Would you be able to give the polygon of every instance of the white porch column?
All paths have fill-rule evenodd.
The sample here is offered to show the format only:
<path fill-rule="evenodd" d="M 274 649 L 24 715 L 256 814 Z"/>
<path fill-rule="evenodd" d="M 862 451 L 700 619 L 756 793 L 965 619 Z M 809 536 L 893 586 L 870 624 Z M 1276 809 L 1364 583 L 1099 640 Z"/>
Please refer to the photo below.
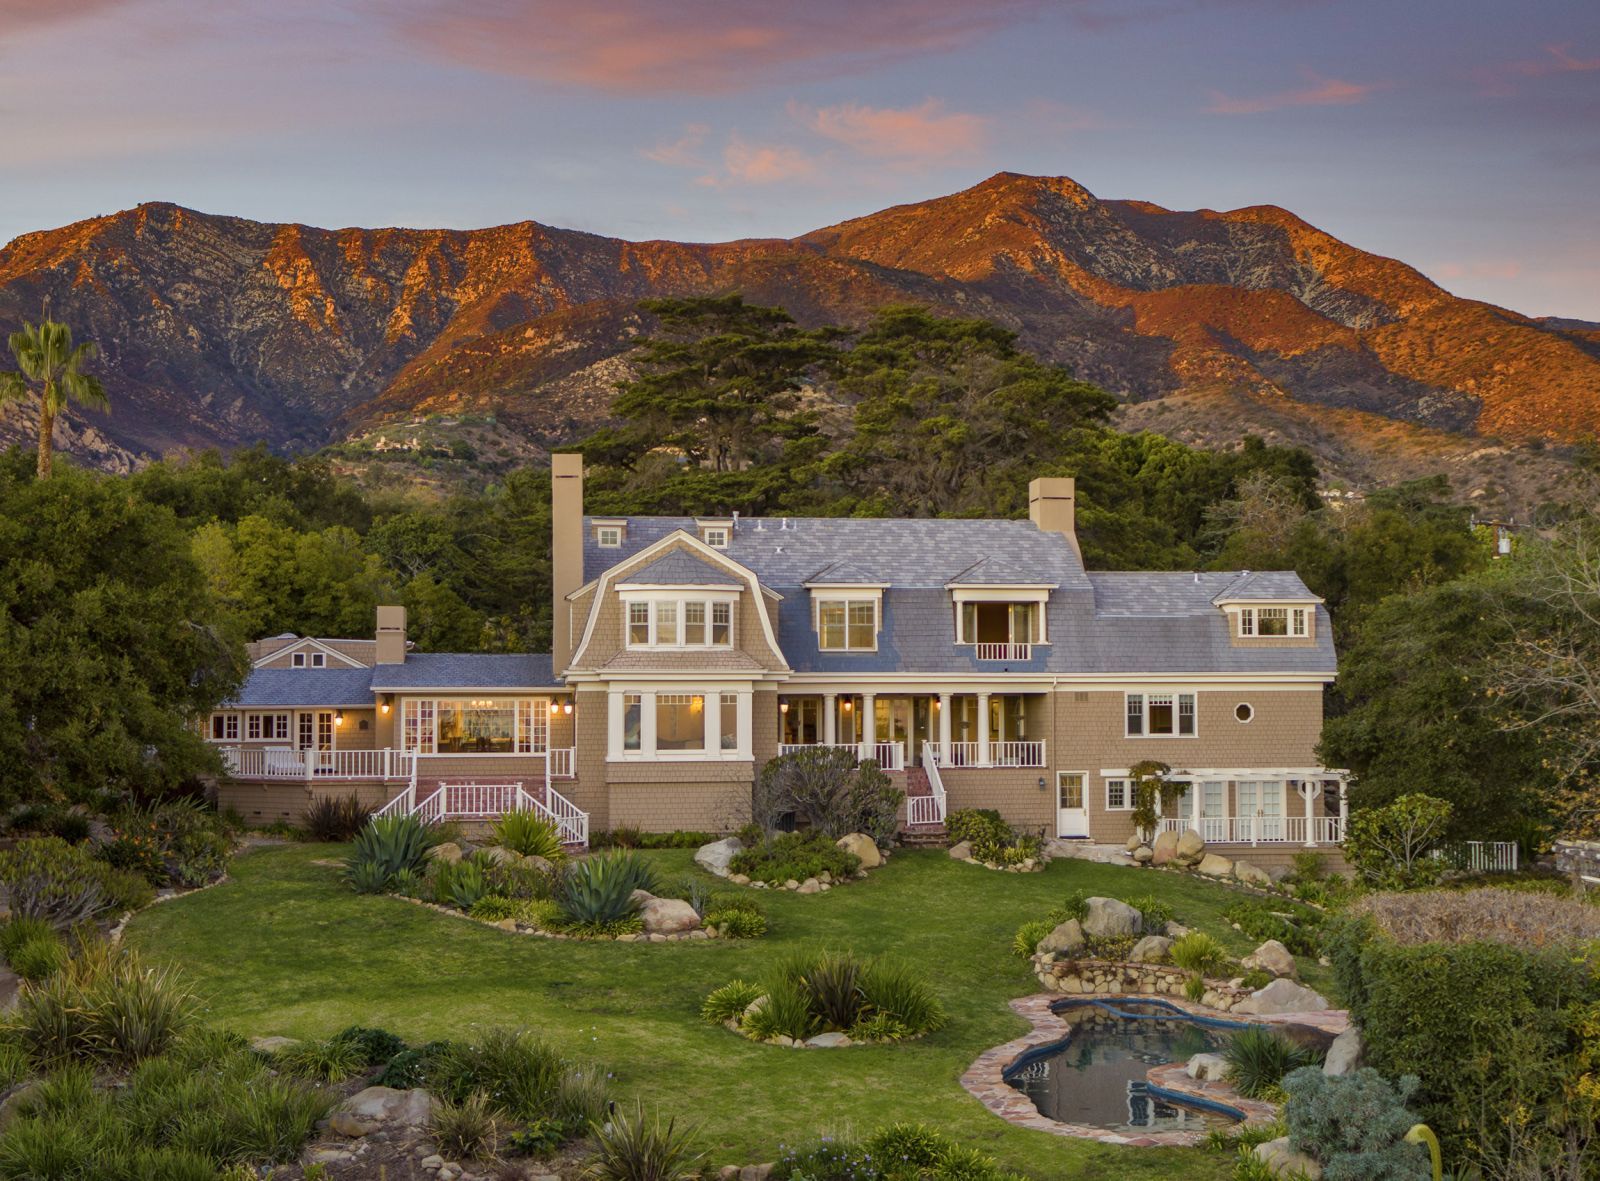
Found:
<path fill-rule="evenodd" d="M 1340 835 L 1341 841 L 1348 836 L 1348 800 L 1347 796 L 1348 782 L 1342 776 L 1339 780 L 1339 803 Z"/>
<path fill-rule="evenodd" d="M 860 749 L 859 758 L 866 759 L 875 757 L 876 731 L 875 693 L 865 692 L 862 696 L 862 715 L 858 722 Z"/>
<path fill-rule="evenodd" d="M 1203 781 L 1196 779 L 1191 781 L 1190 801 L 1191 809 L 1191 826 L 1197 835 L 1201 835 L 1201 823 L 1204 789 L 1205 785 Z"/>
<path fill-rule="evenodd" d="M 938 696 L 939 723 L 938 728 L 939 760 L 942 766 L 950 762 L 950 750 L 952 739 L 952 694 L 942 691 Z"/>
<path fill-rule="evenodd" d="M 823 698 L 824 706 L 823 732 L 822 739 L 823 743 L 832 746 L 836 741 L 837 693 L 826 693 Z"/>
<path fill-rule="evenodd" d="M 990 731 L 990 694 L 985 692 L 977 694 L 978 732 L 978 742 L 979 746 L 977 764 L 983 766 L 991 766 Z"/>

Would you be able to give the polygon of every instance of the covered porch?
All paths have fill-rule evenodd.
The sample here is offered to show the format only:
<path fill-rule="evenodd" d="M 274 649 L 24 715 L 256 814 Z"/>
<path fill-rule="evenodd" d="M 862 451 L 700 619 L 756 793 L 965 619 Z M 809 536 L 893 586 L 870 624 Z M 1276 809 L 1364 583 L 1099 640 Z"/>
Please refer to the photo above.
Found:
<path fill-rule="evenodd" d="M 936 692 L 913 693 L 885 692 L 789 694 L 779 698 L 779 753 L 817 745 L 855 748 L 859 758 L 875 758 L 886 770 L 899 771 L 909 766 L 1040 768 L 1045 767 L 1049 700 L 1046 693 Z"/>
<path fill-rule="evenodd" d="M 1169 777 L 1187 785 L 1171 814 L 1160 817 L 1158 831 L 1180 833 L 1193 830 L 1209 845 L 1259 846 L 1263 845 L 1338 846 L 1345 838 L 1348 815 L 1348 771 L 1320 768 L 1203 768 L 1174 770 Z"/>

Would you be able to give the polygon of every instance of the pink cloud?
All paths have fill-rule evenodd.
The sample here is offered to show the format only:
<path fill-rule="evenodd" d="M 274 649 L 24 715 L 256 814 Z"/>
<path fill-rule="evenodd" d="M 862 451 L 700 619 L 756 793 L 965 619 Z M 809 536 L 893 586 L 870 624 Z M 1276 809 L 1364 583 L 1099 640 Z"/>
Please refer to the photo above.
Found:
<path fill-rule="evenodd" d="M 471 66 L 548 82 L 626 93 L 719 93 L 808 78 L 837 76 L 894 61 L 950 51 L 1024 19 L 1046 7 L 1044 0 L 872 0 L 810 0 L 802 4 L 777 0 L 411 0 L 414 6 L 402 25 L 405 36 L 431 50 Z"/>
<path fill-rule="evenodd" d="M 1390 83 L 1355 83 L 1337 79 L 1321 77 L 1310 71 L 1304 71 L 1309 84 L 1301 88 L 1252 97 L 1233 97 L 1214 90 L 1206 110 L 1211 113 L 1235 115 L 1264 113 L 1291 107 L 1311 106 L 1351 105 L 1363 102 L 1373 93 L 1388 87 Z"/>
<path fill-rule="evenodd" d="M 0 37 L 29 32 L 34 29 L 65 23 L 123 6 L 129 0 L 0 0 Z"/>
<path fill-rule="evenodd" d="M 1559 74 L 1600 70 L 1600 57 L 1586 58 L 1574 55 L 1569 44 L 1544 45 L 1545 57 L 1507 62 L 1480 70 L 1477 75 L 1481 90 L 1486 94 L 1504 96 L 1514 92 L 1513 80 L 1536 78 Z"/>
<path fill-rule="evenodd" d="M 721 172 L 701 176 L 696 183 L 711 187 L 721 187 L 733 184 L 765 185 L 810 179 L 816 175 L 819 163 L 812 156 L 795 147 L 781 144 L 751 144 L 735 133 L 729 139 L 723 153 Z"/>
<path fill-rule="evenodd" d="M 708 125 L 700 123 L 687 124 L 682 136 L 677 139 L 660 143 L 642 153 L 648 159 L 673 167 L 686 167 L 699 166 L 703 164 L 699 151 L 711 130 Z"/>
<path fill-rule="evenodd" d="M 818 108 L 790 102 L 789 114 L 804 127 L 822 137 L 844 145 L 865 156 L 903 160 L 931 161 L 971 155 L 979 151 L 986 134 L 987 120 L 973 114 L 945 111 L 942 101 L 930 97 L 917 106 L 902 109 L 876 108 L 852 102 Z"/>

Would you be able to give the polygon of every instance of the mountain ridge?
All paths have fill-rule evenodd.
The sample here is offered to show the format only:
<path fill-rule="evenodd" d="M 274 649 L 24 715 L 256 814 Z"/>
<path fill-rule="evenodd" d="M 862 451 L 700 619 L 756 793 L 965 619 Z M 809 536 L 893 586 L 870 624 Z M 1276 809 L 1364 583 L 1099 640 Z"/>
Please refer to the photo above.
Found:
<path fill-rule="evenodd" d="M 739 290 L 753 301 L 785 305 L 801 322 L 858 324 L 883 303 L 923 302 L 942 314 L 984 315 L 1018 332 L 1026 347 L 1109 389 L 1129 405 L 1219 388 L 1387 418 L 1474 439 L 1574 442 L 1600 431 L 1600 330 L 1582 321 L 1535 317 L 1455 296 L 1403 262 L 1359 250 L 1275 205 L 1181 211 L 1134 199 L 1102 200 L 1073 179 L 1002 172 L 959 192 L 854 217 L 798 236 L 705 243 L 622 239 L 522 220 L 484 229 L 321 228 L 208 214 L 163 201 L 21 236 L 0 249 L 0 324 L 35 316 L 42 300 L 101 349 L 116 412 L 83 421 L 132 456 L 263 441 L 278 449 L 307 450 L 415 414 L 493 412 L 545 447 L 568 441 L 604 420 L 611 383 L 627 374 L 625 351 L 645 325 L 633 306 L 642 298 Z M 20 434 L 15 410 L 0 428 Z"/>

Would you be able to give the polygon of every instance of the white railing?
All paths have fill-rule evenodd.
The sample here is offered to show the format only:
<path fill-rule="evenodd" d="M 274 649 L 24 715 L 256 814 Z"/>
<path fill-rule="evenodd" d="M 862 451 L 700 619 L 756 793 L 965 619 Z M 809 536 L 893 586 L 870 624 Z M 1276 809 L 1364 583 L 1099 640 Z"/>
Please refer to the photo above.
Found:
<path fill-rule="evenodd" d="M 780 755 L 786 755 L 802 751 L 816 749 L 838 749 L 850 751 L 858 757 L 860 753 L 860 744 L 854 743 L 781 743 L 779 749 Z"/>
<path fill-rule="evenodd" d="M 1432 851 L 1432 856 L 1446 861 L 1459 870 L 1478 873 L 1497 872 L 1516 872 L 1518 868 L 1519 846 L 1513 842 L 1464 841 L 1445 844 Z"/>
<path fill-rule="evenodd" d="M 549 748 L 546 752 L 546 766 L 547 778 L 573 778 L 575 774 L 575 748 Z"/>
<path fill-rule="evenodd" d="M 410 815 L 415 809 L 415 783 L 411 782 L 402 791 L 384 805 L 372 813 L 369 819 L 375 820 L 381 817 L 400 815 Z"/>
<path fill-rule="evenodd" d="M 905 769 L 905 745 L 901 742 L 879 742 L 867 745 L 864 749 L 869 753 L 865 756 L 876 760 L 884 771 L 900 771 Z"/>
<path fill-rule="evenodd" d="M 1033 741 L 990 741 L 987 761 L 982 757 L 984 746 L 978 742 L 925 743 L 925 747 L 932 747 L 937 753 L 940 765 L 944 768 L 991 767 L 1041 768 L 1046 766 L 1046 745 L 1043 740 Z"/>
<path fill-rule="evenodd" d="M 523 798 L 532 803 L 534 810 L 556 825 L 560 833 L 562 843 L 587 846 L 589 835 L 589 818 L 587 814 L 553 788 L 546 785 L 546 801 L 541 802 L 523 793 Z"/>
<path fill-rule="evenodd" d="M 1025 661 L 1031 659 L 1031 643 L 1007 643 L 981 642 L 974 645 L 976 659 L 982 661 Z"/>
<path fill-rule="evenodd" d="M 432 793 L 418 802 L 415 779 L 400 793 L 372 815 L 371 819 L 391 815 L 413 815 L 425 823 L 439 823 L 450 820 L 480 821 L 495 820 L 512 811 L 532 811 L 549 821 L 557 830 L 563 844 L 587 846 L 589 834 L 589 815 L 546 783 L 544 801 L 526 791 L 521 783 L 440 783 Z"/>
<path fill-rule="evenodd" d="M 941 825 L 945 823 L 947 812 L 947 798 L 940 771 L 938 754 L 935 744 L 923 744 L 922 763 L 927 775 L 931 790 L 929 795 L 908 795 L 907 800 L 907 825 Z"/>
<path fill-rule="evenodd" d="M 416 757 L 409 753 L 391 748 L 371 750 L 297 750 L 287 747 L 222 747 L 221 752 L 230 776 L 241 779 L 286 779 L 301 780 L 324 779 L 379 780 L 410 778 Z"/>
<path fill-rule="evenodd" d="M 1160 818 L 1159 831 L 1181 834 L 1193 828 L 1207 844 L 1296 844 L 1310 846 L 1340 844 L 1343 839 L 1343 822 L 1338 816 L 1316 816 L 1309 818 L 1302 816 L 1269 816 L 1201 817 L 1198 822 L 1189 816 Z"/>

